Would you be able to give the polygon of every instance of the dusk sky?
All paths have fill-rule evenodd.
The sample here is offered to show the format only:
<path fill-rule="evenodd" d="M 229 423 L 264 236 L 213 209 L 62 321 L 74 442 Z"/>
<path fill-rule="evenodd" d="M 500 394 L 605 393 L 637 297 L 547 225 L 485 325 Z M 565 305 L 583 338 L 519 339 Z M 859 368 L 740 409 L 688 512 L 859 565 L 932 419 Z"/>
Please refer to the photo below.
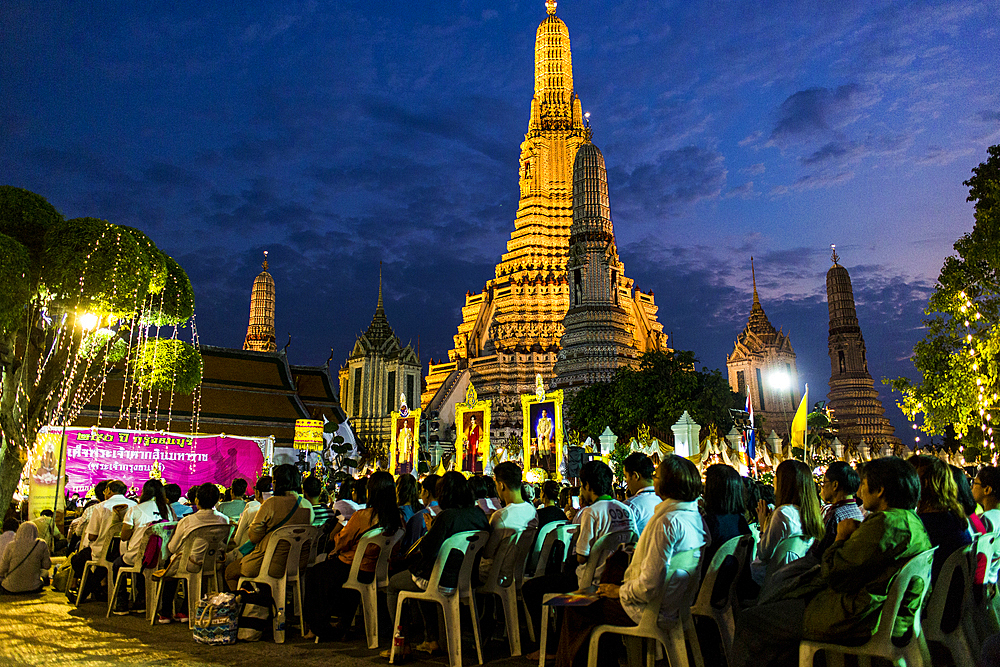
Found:
<path fill-rule="evenodd" d="M 199 3 L 7 2 L 0 13 L 0 182 L 39 192 L 67 217 L 91 216 L 140 228 L 186 269 L 195 287 L 199 339 L 206 344 L 241 348 L 247 325 L 250 288 L 267 249 L 277 292 L 276 335 L 292 363 L 320 365 L 333 353 L 334 375 L 373 315 L 381 259 L 388 319 L 403 342 L 419 340 L 422 361 L 443 359 L 452 344 L 466 290 L 482 291 L 509 239 L 518 199 L 518 157 L 532 97 L 534 32 L 545 15 L 544 2 L 309 2 Z M 825 398 L 829 373 L 825 280 L 832 242 L 851 274 L 871 372 L 899 436 L 912 445 L 912 433 L 880 378 L 912 374 L 911 346 L 922 337 L 921 313 L 946 255 L 974 221 L 964 182 L 1000 136 L 1000 2 L 566 2 L 557 11 L 570 30 L 575 87 L 608 165 L 611 207 L 621 259 L 639 289 L 655 291 L 660 320 L 676 348 L 693 350 L 707 368 L 721 368 L 751 310 L 750 255 L 754 255 L 761 301 L 771 322 L 789 333 L 813 401 Z"/>

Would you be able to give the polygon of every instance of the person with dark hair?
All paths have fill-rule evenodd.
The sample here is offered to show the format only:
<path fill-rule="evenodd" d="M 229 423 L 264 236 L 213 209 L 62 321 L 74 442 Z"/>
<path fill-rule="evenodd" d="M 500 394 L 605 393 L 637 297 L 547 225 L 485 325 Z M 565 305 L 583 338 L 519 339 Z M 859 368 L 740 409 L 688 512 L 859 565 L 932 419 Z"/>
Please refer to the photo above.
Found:
<path fill-rule="evenodd" d="M 234 522 L 238 521 L 242 512 L 245 509 L 246 503 L 245 497 L 248 486 L 247 480 L 240 478 L 235 478 L 229 490 L 231 499 L 219 504 L 217 510 L 229 517 Z"/>
<path fill-rule="evenodd" d="M 230 591 L 235 591 L 241 576 L 254 577 L 259 574 L 265 552 L 273 530 L 279 527 L 301 525 L 312 525 L 313 519 L 312 504 L 301 495 L 301 475 L 297 467 L 291 464 L 283 464 L 274 467 L 272 471 L 274 494 L 262 503 L 255 515 L 246 537 L 255 544 L 254 550 L 242 558 L 238 557 L 226 567 L 225 577 Z M 288 542 L 282 542 L 276 548 L 270 566 L 269 573 L 277 577 L 284 569 L 289 547 Z M 308 560 L 308 551 L 303 550 L 303 559 Z"/>
<path fill-rule="evenodd" d="M 400 545 L 399 554 L 405 554 L 426 533 L 435 516 L 442 510 L 437 499 L 437 486 L 441 477 L 435 474 L 428 474 L 419 486 L 420 499 L 424 508 L 414 513 L 407 521 L 405 533 Z M 391 569 L 395 570 L 399 568 L 399 563 L 395 561 Z"/>
<path fill-rule="evenodd" d="M 503 540 L 513 535 L 519 534 L 527 528 L 537 526 L 537 514 L 534 506 L 522 497 L 522 470 L 515 462 L 505 461 L 494 467 L 494 473 L 500 498 L 504 504 L 503 508 L 492 513 L 489 519 L 491 535 L 481 552 L 480 571 L 480 581 L 485 583 L 497 551 Z"/>
<path fill-rule="evenodd" d="M 844 461 L 835 461 L 830 464 L 825 472 L 820 492 L 821 499 L 827 506 L 823 509 L 824 533 L 823 538 L 815 541 L 807 553 L 815 563 L 819 562 L 824 552 L 835 540 L 837 527 L 842 520 L 849 519 L 863 521 L 863 516 L 855 496 L 860 485 L 860 477 L 855 469 Z"/>
<path fill-rule="evenodd" d="M 972 542 L 972 537 L 968 529 L 969 523 L 965 513 L 958 501 L 958 493 L 954 477 L 948 464 L 935 456 L 914 456 L 907 460 L 914 467 L 921 483 L 917 514 L 923 522 L 932 545 L 937 547 L 934 556 L 932 581 L 936 579 L 947 558 L 956 550 Z"/>
<path fill-rule="evenodd" d="M 971 486 L 971 491 L 975 501 L 983 508 L 982 521 L 991 532 L 1000 528 L 1000 468 L 992 466 L 985 466 L 980 470 Z"/>
<path fill-rule="evenodd" d="M 636 524 L 636 531 L 641 533 L 660 502 L 653 485 L 653 479 L 655 472 L 655 467 L 651 458 L 641 452 L 633 452 L 623 462 L 626 485 L 629 496 L 625 502 L 632 511 Z"/>
<path fill-rule="evenodd" d="M 880 612 L 893 577 L 913 557 L 932 547 L 922 522 L 914 511 L 920 496 L 920 481 L 913 467 L 898 457 L 884 457 L 866 463 L 860 472 L 861 482 L 858 493 L 867 514 L 866 520 L 845 519 L 838 525 L 835 541 L 823 554 L 821 568 L 814 579 L 785 594 L 782 599 L 743 610 L 738 618 L 732 655 L 734 667 L 796 664 L 799 643 L 803 638 L 840 644 L 863 644 L 876 632 Z M 904 598 L 893 632 L 893 637 L 902 637 L 909 632 L 915 612 L 919 613 L 913 596 Z"/>
<path fill-rule="evenodd" d="M 87 530 L 87 526 L 98 504 L 105 500 L 105 491 L 108 481 L 104 480 L 99 482 L 94 488 L 95 498 L 87 502 L 80 516 L 71 523 L 70 528 L 71 537 L 74 535 L 79 537 L 79 546 L 78 553 L 89 548 L 89 539 Z M 89 558 L 89 550 L 87 554 Z"/>
<path fill-rule="evenodd" d="M 476 475 L 468 479 L 469 486 L 475 498 L 476 503 L 479 507 L 486 515 L 487 519 L 491 517 L 493 513 L 499 510 L 502 506 L 498 493 L 497 485 L 493 477 L 485 475 Z"/>
<path fill-rule="evenodd" d="M 80 551 L 71 560 L 75 577 L 79 578 L 87 560 L 106 557 L 113 562 L 119 555 L 113 551 L 108 554 L 108 548 L 112 543 L 112 534 L 115 524 L 120 524 L 127 509 L 137 503 L 124 495 L 128 489 L 127 485 L 119 480 L 112 480 L 107 483 L 104 491 L 106 498 L 103 502 L 96 506 L 86 529 L 88 537 L 90 549 L 86 559 L 80 560 Z M 106 588 L 102 584 L 104 578 L 112 575 L 103 568 L 97 568 L 88 579 L 88 590 L 84 591 L 83 599 L 92 594 L 97 599 L 106 600 Z"/>
<path fill-rule="evenodd" d="M 662 499 L 639 539 L 622 584 L 600 583 L 597 602 L 585 607 L 568 607 L 562 624 L 555 667 L 571 667 L 580 649 L 588 643 L 591 629 L 601 624 L 633 626 L 638 624 L 647 605 L 657 598 L 661 601 L 660 619 L 676 618 L 687 584 L 687 577 L 680 576 L 664 581 L 673 556 L 681 552 L 702 548 L 710 539 L 707 526 L 699 513 L 697 500 L 703 490 L 700 474 L 696 466 L 686 458 L 670 454 L 662 461 L 654 474 L 654 484 L 657 496 Z"/>
<path fill-rule="evenodd" d="M 192 512 L 197 512 L 199 508 L 197 501 L 197 491 L 200 485 L 194 485 L 189 488 L 185 495 L 185 497 Z"/>
<path fill-rule="evenodd" d="M 167 545 L 166 551 L 172 556 L 166 568 L 167 574 L 163 580 L 163 593 L 157 619 L 158 623 L 167 624 L 173 621 L 188 622 L 187 607 L 175 611 L 175 597 L 178 581 L 170 575 L 183 565 L 178 557 L 181 552 L 186 538 L 194 530 L 205 526 L 230 524 L 230 519 L 215 508 L 221 496 L 218 487 L 210 482 L 195 487 L 198 506 L 198 510 L 180 519 Z M 193 545 L 191 553 L 193 564 L 200 565 L 204 560 L 207 542 L 200 540 Z"/>
<path fill-rule="evenodd" d="M 428 531 L 414 548 L 410 568 L 397 573 L 390 578 L 387 595 L 389 612 L 394 614 L 397 607 L 399 591 L 424 591 L 427 587 L 429 578 L 441 546 L 447 538 L 459 532 L 474 531 L 489 531 L 489 523 L 477 506 L 467 480 L 459 471 L 449 471 L 438 480 L 436 497 L 442 510 L 435 517 Z M 428 652 L 434 652 L 439 645 L 437 608 L 433 605 L 426 609 L 421 605 L 424 618 L 425 634 L 423 643 L 416 649 Z M 441 578 L 441 589 L 455 589 L 462 560 L 459 554 L 450 554 L 445 563 Z M 407 645 L 403 649 L 404 658 L 413 650 Z M 407 625 L 405 616 L 397 620 L 403 625 Z"/>
<path fill-rule="evenodd" d="M 367 487 L 368 477 L 362 475 L 352 487 L 353 493 L 353 500 L 357 507 L 357 509 L 362 509 L 366 507 L 367 503 Z"/>
<path fill-rule="evenodd" d="M 537 510 L 538 525 L 539 529 L 548 523 L 555 521 L 566 521 L 567 519 L 565 512 L 559 505 L 560 487 L 559 483 L 554 480 L 547 480 L 541 484 L 540 501 L 540 505 Z"/>
<path fill-rule="evenodd" d="M 262 503 L 272 496 L 273 481 L 271 475 L 262 475 L 254 485 L 254 499 L 249 501 L 240 515 L 236 530 L 230 544 L 235 549 L 246 542 L 250 527 Z"/>
<path fill-rule="evenodd" d="M 636 532 L 635 520 L 629 507 L 611 497 L 613 474 L 609 466 L 602 461 L 586 462 L 580 469 L 580 500 L 584 506 L 573 521 L 578 525 L 575 550 L 569 552 L 562 572 L 533 578 L 522 586 L 522 595 L 535 623 L 540 622 L 542 599 L 546 593 L 566 593 L 581 588 L 581 581 L 591 549 L 598 539 L 608 533 L 630 530 Z M 604 567 L 601 563 L 595 571 L 595 579 L 599 579 Z M 528 660 L 538 660 L 538 650 L 528 655 Z"/>
<path fill-rule="evenodd" d="M 354 488 L 356 484 L 360 483 L 360 480 L 347 479 L 340 483 L 337 494 L 337 500 L 333 503 L 332 508 L 342 524 L 346 524 L 354 512 L 362 507 L 354 501 Z"/>
<path fill-rule="evenodd" d="M 59 541 L 63 541 L 63 535 L 55 519 L 53 510 L 49 509 L 43 509 L 37 518 L 32 521 L 38 529 L 39 538 L 46 542 L 47 547 L 49 548 L 50 554 L 55 551 L 56 545 Z"/>
<path fill-rule="evenodd" d="M 949 465 L 956 485 L 957 499 L 965 514 L 969 523 L 970 534 L 974 536 L 991 532 L 984 524 L 981 518 L 977 513 L 978 505 L 972 493 L 970 482 L 969 478 L 963 470 L 957 466 L 953 465 Z"/>
<path fill-rule="evenodd" d="M 164 490 L 165 496 L 174 514 L 178 519 L 192 512 L 192 508 L 180 502 L 182 494 L 181 487 L 177 484 L 172 483 L 164 485 Z"/>
<path fill-rule="evenodd" d="M 313 525 L 321 528 L 326 526 L 328 521 L 334 518 L 334 512 L 322 503 L 321 499 L 324 494 L 324 488 L 322 480 L 314 474 L 310 474 L 302 480 L 302 493 L 311 504 L 313 509 Z"/>
<path fill-rule="evenodd" d="M 337 522 L 331 537 L 334 541 L 326 560 L 316 565 L 309 571 L 305 602 L 305 618 L 310 631 L 306 638 L 316 637 L 318 641 L 341 640 L 357 612 L 358 596 L 355 591 L 344 591 L 342 587 L 347 580 L 361 539 L 366 532 L 381 527 L 386 535 L 394 534 L 403 527 L 401 514 L 397 505 L 395 487 L 391 473 L 378 470 L 367 479 L 367 507 L 356 511 L 343 529 Z M 362 561 L 359 572 L 359 580 L 371 582 L 374 578 L 379 554 L 377 548 L 360 555 Z M 336 627 L 330 625 L 332 615 L 338 616 L 339 621 Z"/>
<path fill-rule="evenodd" d="M 121 533 L 121 555 L 113 562 L 113 574 L 116 578 L 120 569 L 124 566 L 133 566 L 143 556 L 139 552 L 148 526 L 158 521 L 172 521 L 176 519 L 167 500 L 162 483 L 155 479 L 149 479 L 143 485 L 139 502 L 127 510 L 123 518 Z M 121 586 L 112 613 L 119 615 L 127 615 L 129 611 L 128 601 L 129 597 L 124 586 Z M 145 611 L 145 583 L 143 577 L 136 577 L 136 602 L 142 606 L 135 611 Z"/>
<path fill-rule="evenodd" d="M 763 585 L 766 571 L 777 546 L 785 538 L 800 535 L 814 540 L 822 539 L 824 531 L 816 485 L 810 468 L 803 462 L 791 459 L 780 462 L 775 472 L 774 483 L 776 507 L 772 511 L 763 499 L 758 502 L 757 514 L 761 529 L 760 541 L 757 556 L 751 564 L 751 574 L 757 585 Z M 796 557 L 792 554 L 782 563 L 777 565 L 785 565 Z"/>
<path fill-rule="evenodd" d="M 396 492 L 397 504 L 402 514 L 404 522 L 408 522 L 411 517 L 422 509 L 419 496 L 417 480 L 411 474 L 402 474 L 396 481 L 395 488 Z"/>
<path fill-rule="evenodd" d="M 731 466 L 723 464 L 713 464 L 706 469 L 703 495 L 704 501 L 704 517 L 711 539 L 702 557 L 707 568 L 719 547 L 735 537 L 751 533 L 744 515 L 744 485 L 739 472 Z"/>

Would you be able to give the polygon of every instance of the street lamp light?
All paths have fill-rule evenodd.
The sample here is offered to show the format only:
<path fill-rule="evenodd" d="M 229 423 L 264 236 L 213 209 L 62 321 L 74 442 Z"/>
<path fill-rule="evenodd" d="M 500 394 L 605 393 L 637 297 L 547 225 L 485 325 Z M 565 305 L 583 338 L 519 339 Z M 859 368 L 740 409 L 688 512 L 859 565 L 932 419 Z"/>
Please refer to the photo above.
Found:
<path fill-rule="evenodd" d="M 77 320 L 83 330 L 91 330 L 96 328 L 100 321 L 99 315 L 87 312 L 79 316 Z"/>

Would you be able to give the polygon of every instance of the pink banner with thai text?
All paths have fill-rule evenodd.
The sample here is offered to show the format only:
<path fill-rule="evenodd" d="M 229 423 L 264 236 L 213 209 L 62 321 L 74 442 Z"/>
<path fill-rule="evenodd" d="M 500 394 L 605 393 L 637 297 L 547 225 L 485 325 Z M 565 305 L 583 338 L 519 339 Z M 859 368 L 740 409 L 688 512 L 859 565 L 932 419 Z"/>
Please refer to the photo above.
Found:
<path fill-rule="evenodd" d="M 229 486 L 234 478 L 242 477 L 252 485 L 260 475 L 263 468 L 268 439 L 219 435 L 197 436 L 160 432 L 78 428 L 67 428 L 66 433 L 66 473 L 69 479 L 65 491 L 83 495 L 101 480 L 118 479 L 126 483 L 130 488 L 139 489 L 146 480 L 156 477 L 167 483 L 177 483 L 185 493 L 190 486 L 210 482 Z"/>

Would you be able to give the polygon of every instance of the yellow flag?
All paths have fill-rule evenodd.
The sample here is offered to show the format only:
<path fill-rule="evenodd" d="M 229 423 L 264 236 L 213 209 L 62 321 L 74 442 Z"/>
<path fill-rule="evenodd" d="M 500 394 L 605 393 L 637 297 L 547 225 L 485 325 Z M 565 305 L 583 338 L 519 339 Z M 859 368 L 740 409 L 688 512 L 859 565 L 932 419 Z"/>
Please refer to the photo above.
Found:
<path fill-rule="evenodd" d="M 807 431 L 808 393 L 808 384 L 806 384 L 803 396 L 793 419 L 791 427 L 791 444 L 793 448 L 798 447 L 804 450 Z"/>

